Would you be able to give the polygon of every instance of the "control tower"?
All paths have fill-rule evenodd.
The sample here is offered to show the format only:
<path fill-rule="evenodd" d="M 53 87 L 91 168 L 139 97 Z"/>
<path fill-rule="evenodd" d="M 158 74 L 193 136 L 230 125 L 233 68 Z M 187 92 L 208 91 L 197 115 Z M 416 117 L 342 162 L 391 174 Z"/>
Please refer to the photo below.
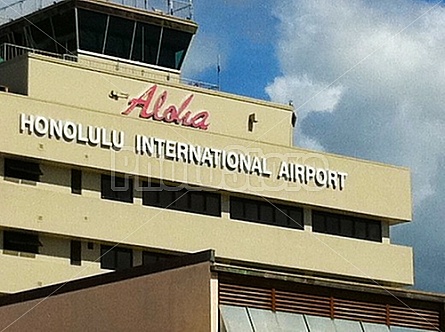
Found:
<path fill-rule="evenodd" d="M 0 27 L 0 43 L 5 45 L 2 55 L 4 59 L 17 55 L 18 50 L 7 46 L 8 44 L 19 46 L 25 49 L 57 54 L 63 57 L 72 58 L 85 55 L 99 57 L 106 59 L 117 59 L 124 62 L 145 65 L 151 68 L 161 69 L 175 73 L 180 71 L 182 65 L 191 40 L 197 29 L 197 25 L 190 20 L 179 19 L 172 14 L 176 13 L 173 1 L 169 1 L 168 13 L 159 10 L 147 11 L 104 1 L 70 1 L 63 1 L 12 21 Z M 190 2 L 186 7 L 192 7 Z"/>

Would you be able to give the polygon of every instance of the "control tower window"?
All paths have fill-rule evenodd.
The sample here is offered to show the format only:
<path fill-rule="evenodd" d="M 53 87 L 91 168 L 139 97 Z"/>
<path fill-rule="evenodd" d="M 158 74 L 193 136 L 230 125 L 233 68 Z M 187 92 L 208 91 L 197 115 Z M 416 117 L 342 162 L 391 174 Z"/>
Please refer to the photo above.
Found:
<path fill-rule="evenodd" d="M 161 31 L 161 27 L 157 26 L 140 23 L 138 21 L 135 33 L 132 55 L 131 56 L 131 60 L 139 61 L 141 62 L 155 64 L 156 62 Z"/>
<path fill-rule="evenodd" d="M 93 55 L 102 55 L 120 59 L 126 62 L 132 61 L 174 70 L 180 70 L 193 35 L 196 30 L 194 24 L 178 21 L 168 16 L 164 16 L 157 13 L 131 12 L 124 9 L 115 8 L 103 2 L 103 3 L 86 4 L 74 3 L 74 9 L 71 3 L 59 4 L 53 8 L 45 9 L 45 12 L 36 13 L 25 19 L 18 21 L 4 29 L 0 29 L 0 44 L 8 43 L 60 55 L 65 59 L 76 61 L 74 56 L 86 54 Z M 74 57 L 65 57 L 68 53 Z"/>
<path fill-rule="evenodd" d="M 80 32 L 79 30 L 80 38 L 80 49 L 97 53 L 102 53 L 104 46 L 105 35 L 108 19 L 107 15 L 97 13 L 83 10 L 79 10 L 79 22 Z"/>
<path fill-rule="evenodd" d="M 110 16 L 109 23 L 106 35 L 105 48 L 105 54 L 118 57 L 125 59 L 129 59 L 131 50 L 132 38 L 135 22 L 124 19 L 117 17 Z"/>
<path fill-rule="evenodd" d="M 56 14 L 52 16 L 42 18 L 38 20 L 27 21 L 24 26 L 18 25 L 11 28 L 12 31 L 0 37 L 0 44 L 5 42 L 49 52 L 61 54 L 75 53 L 77 48 L 76 42 L 75 25 L 75 20 L 74 9 Z"/>
<path fill-rule="evenodd" d="M 57 53 L 67 54 L 68 53 L 73 53 L 77 50 L 77 46 L 75 30 L 75 19 L 74 10 L 72 10 L 67 13 L 59 14 L 52 17 L 52 24 L 54 28 L 55 37 L 56 41 Z"/>
<path fill-rule="evenodd" d="M 184 59 L 186 51 L 191 39 L 191 34 L 166 28 L 163 29 L 161 46 L 160 51 L 160 56 L 158 61 L 158 65 L 165 67 L 171 68 L 178 69 L 180 68 Z"/>
<path fill-rule="evenodd" d="M 173 29 L 159 25 L 146 22 L 141 22 L 121 17 L 80 9 L 78 10 L 79 24 L 79 41 L 80 50 L 131 60 L 173 69 L 180 69 L 193 34 L 188 32 Z"/>
<path fill-rule="evenodd" d="M 29 26 L 30 35 L 27 36 L 30 40 L 31 47 L 42 50 L 45 50 L 51 52 L 56 52 L 56 42 L 54 38 L 54 34 L 53 32 L 51 18 L 46 19 Z"/>

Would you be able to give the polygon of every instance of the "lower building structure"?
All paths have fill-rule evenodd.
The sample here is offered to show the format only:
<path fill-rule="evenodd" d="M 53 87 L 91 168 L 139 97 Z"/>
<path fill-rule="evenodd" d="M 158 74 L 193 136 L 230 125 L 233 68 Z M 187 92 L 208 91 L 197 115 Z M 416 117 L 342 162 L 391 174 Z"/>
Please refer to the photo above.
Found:
<path fill-rule="evenodd" d="M 21 331 L 35 329 L 49 331 L 214 331 L 300 331 L 304 332 L 317 331 L 329 332 L 342 331 L 358 332 L 391 331 L 405 332 L 442 331 L 444 326 L 444 296 L 430 293 L 327 279 L 271 270 L 264 267 L 248 267 L 241 264 L 229 264 L 219 261 L 211 249 L 157 263 L 85 278 L 6 296 L 0 298 L 0 329 L 10 331 Z"/>

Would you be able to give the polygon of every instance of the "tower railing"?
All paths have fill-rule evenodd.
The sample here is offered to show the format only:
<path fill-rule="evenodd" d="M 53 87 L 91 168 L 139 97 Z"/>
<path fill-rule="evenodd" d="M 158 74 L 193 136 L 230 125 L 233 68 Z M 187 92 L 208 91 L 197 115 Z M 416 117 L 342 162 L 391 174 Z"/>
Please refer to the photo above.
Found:
<path fill-rule="evenodd" d="M 29 53 L 33 53 L 66 60 L 70 61 L 77 62 L 78 60 L 76 55 L 68 54 L 60 54 L 21 46 L 8 43 L 0 44 L 0 62 L 8 61 L 16 57 Z"/>
<path fill-rule="evenodd" d="M 170 75 L 167 73 L 159 73 L 157 74 L 151 71 L 147 71 L 144 67 L 136 68 L 138 67 L 126 67 L 125 62 L 116 62 L 116 64 L 109 63 L 109 64 L 102 61 L 97 61 L 90 57 L 81 61 L 83 64 L 89 67 L 99 69 L 104 69 L 110 71 L 118 71 L 121 73 L 137 76 L 149 79 L 166 80 L 170 80 Z M 78 56 L 73 54 L 59 54 L 21 46 L 8 43 L 0 44 L 0 64 L 3 62 L 8 61 L 28 53 L 32 53 L 42 55 L 74 62 L 79 62 Z M 188 85 L 213 90 L 219 90 L 218 85 L 201 81 L 193 80 L 180 77 L 179 82 Z"/>
<path fill-rule="evenodd" d="M 135 8 L 151 11 L 156 11 L 186 19 L 193 19 L 193 0 L 108 0 L 111 2 Z M 5 23 L 39 10 L 61 1 L 62 0 L 17 0 L 13 2 L 2 6 L 0 5 L 0 25 Z"/>

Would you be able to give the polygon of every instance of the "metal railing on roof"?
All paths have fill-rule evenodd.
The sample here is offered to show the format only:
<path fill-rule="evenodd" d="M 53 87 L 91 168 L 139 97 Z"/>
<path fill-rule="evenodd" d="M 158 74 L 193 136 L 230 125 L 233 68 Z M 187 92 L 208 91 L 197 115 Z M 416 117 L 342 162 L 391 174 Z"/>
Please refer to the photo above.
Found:
<path fill-rule="evenodd" d="M 25 47 L 7 43 L 3 43 L 5 44 L 0 45 L 0 62 L 8 61 L 14 58 L 25 54 L 30 53 L 38 54 L 51 57 L 70 61 L 77 62 L 78 60 L 76 55 L 68 54 L 60 54 L 31 48 Z"/>
<path fill-rule="evenodd" d="M 125 63 L 125 61 L 107 62 L 96 60 L 90 57 L 81 60 L 82 64 L 94 69 L 99 69 L 113 72 L 117 71 L 124 74 L 141 77 L 148 79 L 165 80 L 170 80 L 171 78 L 169 73 L 156 73 L 142 66 L 139 68 L 133 65 Z M 8 43 L 0 44 L 0 63 L 11 60 L 19 56 L 30 53 L 61 59 L 73 62 L 79 62 L 78 56 L 73 54 L 59 54 L 40 50 Z M 188 85 L 213 90 L 219 90 L 218 85 L 191 79 L 179 78 L 179 82 Z"/>
<path fill-rule="evenodd" d="M 127 6 L 140 9 L 159 12 L 185 19 L 193 19 L 193 0 L 108 0 L 108 1 Z M 0 24 L 3 24 L 7 22 L 32 13 L 61 1 L 62 0 L 17 0 L 13 2 L 2 6 L 0 6 Z"/>
<path fill-rule="evenodd" d="M 208 89 L 213 90 L 219 90 L 219 86 L 218 85 L 206 82 L 195 80 L 183 78 L 181 78 L 181 83 L 186 84 L 192 86 Z"/>

